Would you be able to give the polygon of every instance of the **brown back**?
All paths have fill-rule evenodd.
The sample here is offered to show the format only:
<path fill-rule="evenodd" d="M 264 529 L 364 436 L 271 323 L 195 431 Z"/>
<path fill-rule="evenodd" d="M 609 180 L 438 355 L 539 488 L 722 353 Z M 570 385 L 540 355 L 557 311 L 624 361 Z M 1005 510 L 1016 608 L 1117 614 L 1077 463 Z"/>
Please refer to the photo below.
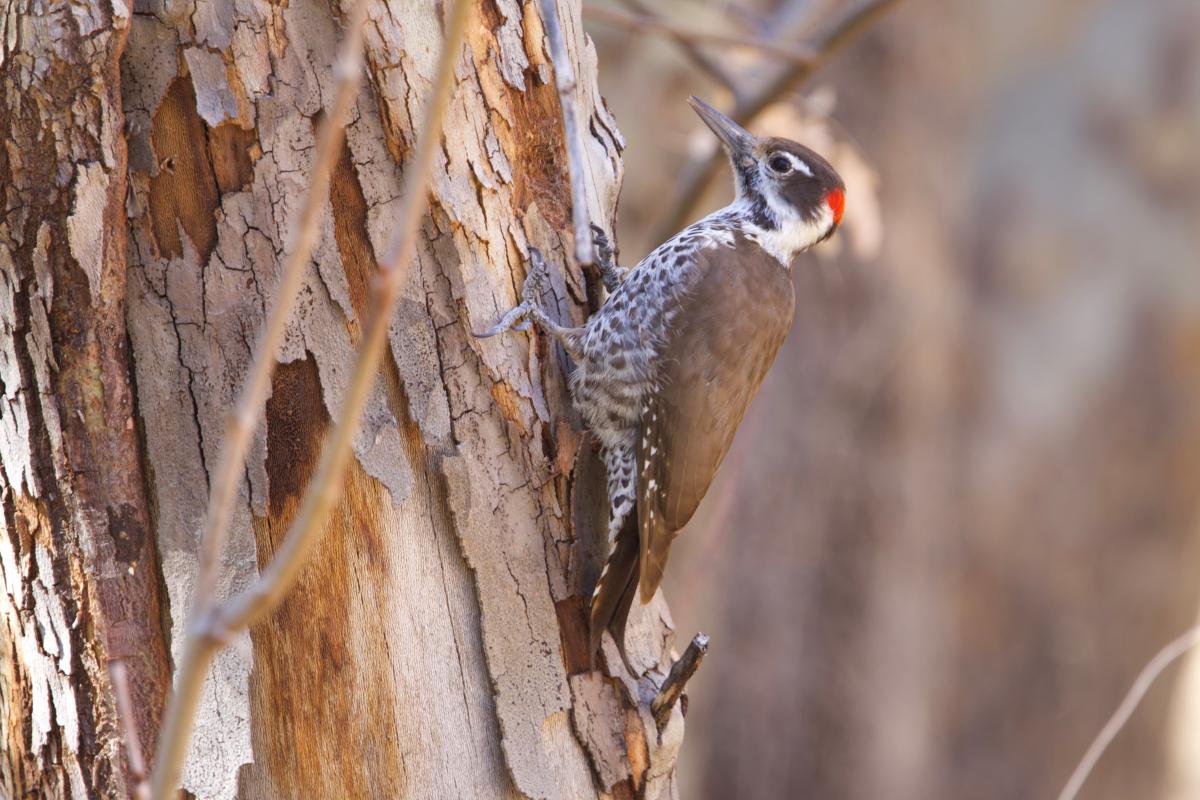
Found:
<path fill-rule="evenodd" d="M 664 370 L 659 392 L 650 399 L 643 414 L 637 444 L 641 598 L 647 603 L 660 584 L 672 540 L 691 518 L 730 447 L 737 428 L 790 328 L 794 311 L 794 294 L 790 274 L 779 262 L 752 243 L 739 238 L 734 248 L 705 249 L 697 259 L 702 275 L 685 300 L 662 352 Z"/>

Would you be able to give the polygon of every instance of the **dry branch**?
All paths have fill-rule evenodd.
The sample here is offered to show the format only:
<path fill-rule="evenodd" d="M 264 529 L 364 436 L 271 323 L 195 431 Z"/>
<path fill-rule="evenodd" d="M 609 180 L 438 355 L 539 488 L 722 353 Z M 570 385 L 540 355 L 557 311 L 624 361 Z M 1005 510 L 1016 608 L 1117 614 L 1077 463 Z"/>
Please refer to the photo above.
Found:
<path fill-rule="evenodd" d="M 173 694 L 168 704 L 152 777 L 152 793 L 154 798 L 166 798 L 176 787 L 189 740 L 192 723 L 211 657 L 222 645 L 203 630 L 217 602 L 215 594 L 216 578 L 232 515 L 233 504 L 243 472 L 245 456 L 274 371 L 278 351 L 302 281 L 303 269 L 317 240 L 319 214 L 327 197 L 331 173 L 342 143 L 345 121 L 357 90 L 361 73 L 362 29 L 366 11 L 366 0 L 355 2 L 335 71 L 337 83 L 334 104 L 321 124 L 310 182 L 294 232 L 292 246 L 266 325 L 257 345 L 236 411 L 230 419 L 229 428 L 211 492 L 205 527 L 202 534 L 198 579 L 189 620 L 189 631 Z"/>
<path fill-rule="evenodd" d="M 810 77 L 836 52 L 873 24 L 900 0 L 864 0 L 831 25 L 827 31 L 816 38 L 808 48 L 812 55 L 810 61 L 792 63 L 768 76 L 757 89 L 736 102 L 734 108 L 726 113 L 742 126 L 747 125 L 778 98 Z M 718 148 L 710 154 L 693 161 L 685 170 L 676 193 L 676 202 L 656 229 L 654 241 L 661 241 L 670 237 L 688 222 L 705 189 L 716 173 L 723 160 L 722 152 Z"/>
<path fill-rule="evenodd" d="M 248 448 L 259 419 L 276 365 L 276 357 L 303 280 L 304 270 L 318 238 L 320 213 L 329 195 L 330 178 L 343 142 L 345 122 L 357 92 L 362 70 L 362 27 L 366 13 L 366 0 L 357 0 L 346 29 L 346 39 L 334 68 L 336 83 L 334 100 L 319 131 L 310 183 L 304 198 L 300 216 L 292 230 L 292 242 L 266 325 L 256 345 L 250 368 L 235 411 L 230 419 L 211 491 L 199 558 L 199 572 L 192 609 L 193 619 L 198 619 L 215 601 L 216 579 Z"/>
<path fill-rule="evenodd" d="M 357 432 L 366 398 L 377 374 L 390 318 L 410 266 L 417 227 L 427 205 L 426 185 L 440 137 L 443 114 L 449 98 L 455 64 L 472 3 L 460 0 L 447 12 L 446 37 L 414 157 L 408 166 L 399 221 L 380 264 L 380 275 L 373 288 L 371 316 L 356 359 L 353 374 L 333 431 L 325 442 L 315 476 L 281 548 L 249 588 L 220 606 L 198 591 L 198 605 L 187 638 L 173 696 L 169 705 L 152 782 L 153 797 L 166 800 L 176 788 L 197 705 L 211 659 L 236 631 L 253 623 L 274 609 L 290 589 L 323 528 L 326 517 L 339 496 L 353 438 Z M 322 136 L 321 143 L 340 142 L 344 118 L 360 73 L 364 0 L 358 0 L 352 13 L 345 44 L 336 69 L 339 86 L 335 112 L 328 115 L 324 128 L 337 129 Z M 314 174 L 305 207 L 320 207 L 327 194 L 332 155 L 322 164 L 320 148 L 317 167 L 324 168 L 323 176 Z M 278 342 L 269 348 L 260 346 L 251 369 L 251 381 L 268 381 Z M 317 236 L 317 213 L 304 216 L 296 239 L 310 249 Z M 205 553 L 215 565 L 221 550 L 205 544 Z M 228 523 L 218 531 L 218 543 L 223 540 Z M 256 421 L 256 404 L 248 412 Z"/>
<path fill-rule="evenodd" d="M 777 59 L 804 66 L 811 63 L 817 55 L 811 49 L 786 44 L 779 41 L 762 37 L 715 33 L 685 28 L 649 14 L 630 15 L 610 9 L 584 5 L 583 13 L 588 18 L 633 32 L 664 35 L 683 43 L 716 45 L 724 47 L 736 47 L 753 49 Z"/>
<path fill-rule="evenodd" d="M 568 169 L 571 187 L 572 212 L 576 259 L 581 266 L 589 266 L 595 263 L 593 239 L 587 202 L 584 150 L 582 136 L 576 115 L 577 82 L 571 62 L 568 56 L 555 0 L 540 0 L 539 4 L 549 44 L 551 59 L 554 65 L 555 79 L 563 116 L 564 131 L 568 154 Z"/>
<path fill-rule="evenodd" d="M 339 497 L 343 478 L 365 404 L 378 373 L 395 304 L 410 271 L 419 224 L 427 207 L 427 184 L 441 136 L 442 121 L 452 85 L 454 66 L 460 54 L 460 46 L 473 3 L 468 0 L 456 0 L 446 20 L 446 38 L 413 159 L 408 165 L 398 223 L 380 260 L 378 276 L 372 288 L 372 308 L 340 413 L 331 434 L 326 438 L 314 477 L 284 541 L 277 554 L 248 589 L 232 598 L 212 617 L 210 635 L 224 637 L 259 620 L 276 607 L 293 584 L 317 540 L 327 516 Z"/>
<path fill-rule="evenodd" d="M 710 639 L 705 633 L 697 633 L 683 654 L 673 665 L 659 692 L 651 704 L 651 710 L 660 734 L 668 722 L 673 707 L 682 695 L 687 684 L 699 668 L 707 652 Z"/>
<path fill-rule="evenodd" d="M 149 797 L 148 777 L 133 707 L 127 668 L 121 660 L 114 660 L 109 663 L 109 675 L 114 694 L 118 714 L 125 740 L 129 771 L 135 782 L 132 794 L 135 800 L 144 800 Z"/>
<path fill-rule="evenodd" d="M 688 59 L 698 68 L 723 85 L 737 97 L 740 93 L 739 87 L 728 71 L 705 53 L 691 41 L 677 33 L 668 33 Z M 656 13 L 641 0 L 619 0 L 623 5 L 645 18 L 657 21 L 661 19 Z M 584 7 L 584 14 L 589 13 L 589 7 Z"/>
<path fill-rule="evenodd" d="M 1091 744 L 1060 794 L 1057 800 L 1074 800 L 1084 783 L 1107 748 L 1127 722 L 1151 686 L 1165 668 L 1200 644 L 1200 625 L 1196 625 L 1164 647 L 1147 663 L 1118 707 Z"/>

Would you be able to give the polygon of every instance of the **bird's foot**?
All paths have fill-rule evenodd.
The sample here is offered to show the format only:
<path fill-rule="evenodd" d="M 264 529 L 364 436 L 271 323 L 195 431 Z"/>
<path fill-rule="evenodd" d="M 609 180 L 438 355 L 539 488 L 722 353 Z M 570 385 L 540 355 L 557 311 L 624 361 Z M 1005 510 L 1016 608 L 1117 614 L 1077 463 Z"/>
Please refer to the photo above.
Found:
<path fill-rule="evenodd" d="M 613 265 L 614 250 L 608 237 L 604 230 L 594 223 L 590 225 L 593 235 L 593 240 L 597 262 L 602 268 Z"/>
<path fill-rule="evenodd" d="M 604 230 L 593 223 L 591 226 L 597 261 L 605 288 L 611 294 L 624 280 L 626 270 L 617 265 L 614 258 L 615 252 Z"/>
<path fill-rule="evenodd" d="M 530 267 L 522 288 L 520 303 L 504 315 L 496 324 L 484 331 L 473 334 L 477 338 L 487 338 L 510 331 L 527 331 L 542 315 L 538 302 L 548 275 L 548 270 L 539 249 L 530 247 Z"/>

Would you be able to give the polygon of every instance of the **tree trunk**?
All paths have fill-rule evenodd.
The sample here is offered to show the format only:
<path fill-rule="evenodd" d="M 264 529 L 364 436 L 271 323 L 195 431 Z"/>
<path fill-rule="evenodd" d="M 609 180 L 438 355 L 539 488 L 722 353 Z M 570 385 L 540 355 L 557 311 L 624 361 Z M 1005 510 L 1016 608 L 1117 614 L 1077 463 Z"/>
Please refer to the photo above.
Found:
<path fill-rule="evenodd" d="M 198 715 L 183 786 L 199 797 L 671 797 L 683 719 L 678 708 L 660 737 L 647 707 L 669 663 L 670 617 L 660 598 L 630 623 L 630 656 L 650 677 L 629 677 L 609 641 L 604 654 L 613 677 L 588 669 L 585 607 L 601 560 L 605 501 L 599 463 L 568 404 L 565 355 L 539 336 L 471 337 L 516 302 L 528 246 L 552 255 L 557 314 L 579 324 L 596 302 L 597 288 L 569 261 L 569 189 L 559 107 L 535 3 L 482 3 L 462 54 L 414 270 L 390 331 L 390 350 L 363 425 L 345 493 L 301 582 L 270 621 L 242 636 L 217 658 Z M 3 791 L 70 797 L 121 795 L 126 789 L 104 658 L 129 659 L 145 745 L 151 746 L 168 676 L 168 651 L 178 655 L 197 566 L 198 534 L 224 425 L 267 307 L 311 165 L 315 128 L 330 96 L 341 9 L 314 0 L 149 2 L 126 14 L 118 1 L 86 20 L 78 7 L 48 15 L 27 2 L 8 14 L 4 65 L 7 154 L 0 154 L 8 212 L 0 234 L 5 532 L 0 557 L 5 593 L 0 714 L 7 747 Z M 370 4 L 366 79 L 332 183 L 328 213 L 246 471 L 247 484 L 225 555 L 222 592 L 235 589 L 272 556 L 291 519 L 346 386 L 378 252 L 389 235 L 405 163 L 440 46 L 441 11 L 433 2 Z M 586 126 L 590 213 L 609 228 L 620 183 L 622 140 L 597 91 L 595 52 L 580 28 L 578 2 L 560 2 Z"/>
<path fill-rule="evenodd" d="M 152 739 L 169 680 L 169 661 L 162 630 L 156 547 L 137 438 L 125 321 L 127 225 L 126 214 L 127 169 L 119 65 L 131 19 L 122 4 L 60 5 L 49 11 L 39 3 L 17 2 L 0 20 L 4 50 L 0 66 L 0 186 L 4 187 L 0 240 L 0 496 L 5 532 L 0 541 L 0 794 L 6 797 L 76 797 L 121 795 L 124 782 L 105 659 L 122 658 L 130 670 L 139 726 Z"/>

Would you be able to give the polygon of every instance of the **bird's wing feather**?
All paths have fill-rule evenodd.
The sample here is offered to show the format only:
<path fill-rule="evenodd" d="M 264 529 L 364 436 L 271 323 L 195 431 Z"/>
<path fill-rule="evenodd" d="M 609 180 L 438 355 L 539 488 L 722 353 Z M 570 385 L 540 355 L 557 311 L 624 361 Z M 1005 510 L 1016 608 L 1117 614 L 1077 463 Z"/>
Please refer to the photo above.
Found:
<path fill-rule="evenodd" d="M 625 631 L 638 577 L 639 537 L 635 515 L 630 514 L 620 529 L 595 590 L 590 613 L 590 636 L 589 657 L 594 660 L 599 649 L 604 631 L 611 630 L 622 659 L 631 673 L 637 673 L 632 667 L 625 649 Z"/>
<path fill-rule="evenodd" d="M 705 250 L 697 256 L 698 277 L 686 297 L 659 355 L 663 366 L 657 391 L 648 397 L 643 410 L 637 444 L 638 500 L 641 599 L 647 603 L 660 584 L 672 540 L 692 516 L 727 452 L 743 416 L 789 330 L 795 305 L 790 274 L 773 258 L 756 247 L 743 244 L 735 249 Z"/>

